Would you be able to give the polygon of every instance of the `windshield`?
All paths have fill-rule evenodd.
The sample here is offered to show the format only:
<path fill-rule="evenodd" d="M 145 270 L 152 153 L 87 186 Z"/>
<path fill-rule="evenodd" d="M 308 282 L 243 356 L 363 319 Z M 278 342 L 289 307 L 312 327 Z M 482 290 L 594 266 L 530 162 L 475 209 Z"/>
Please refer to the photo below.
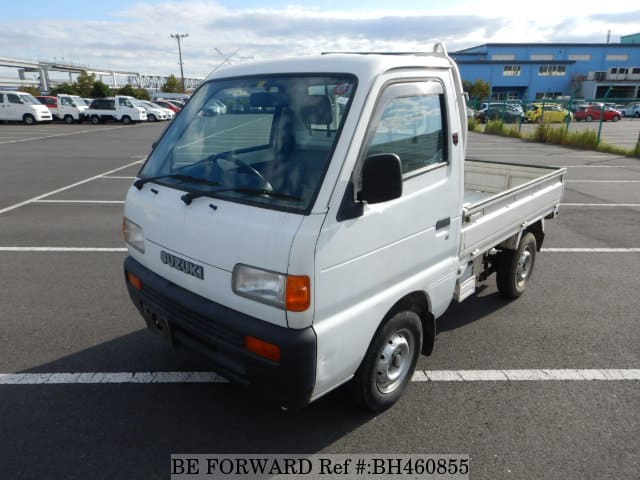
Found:
<path fill-rule="evenodd" d="M 41 105 L 41 102 L 35 98 L 35 97 L 30 94 L 20 94 L 20 98 L 22 99 L 25 104 L 40 105 Z"/>
<path fill-rule="evenodd" d="M 74 102 L 76 106 L 88 106 L 87 102 L 82 98 L 77 96 L 72 96 L 73 102 Z"/>
<path fill-rule="evenodd" d="M 183 190 L 271 208 L 301 211 L 309 211 L 318 191 L 354 91 L 355 79 L 346 75 L 318 76 L 296 75 L 235 78 L 209 82 L 199 89 L 170 126 L 140 172 L 140 178 L 164 177 L 157 182 Z"/>

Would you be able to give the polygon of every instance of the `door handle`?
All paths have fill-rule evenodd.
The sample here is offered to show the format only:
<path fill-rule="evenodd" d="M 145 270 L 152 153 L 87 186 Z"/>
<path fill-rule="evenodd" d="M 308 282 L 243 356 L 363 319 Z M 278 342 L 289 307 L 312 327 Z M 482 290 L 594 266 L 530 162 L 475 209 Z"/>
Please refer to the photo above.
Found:
<path fill-rule="evenodd" d="M 436 224 L 435 229 L 436 227 L 436 231 L 444 228 L 449 226 L 451 222 L 451 221 L 450 217 L 448 217 L 437 221 Z"/>

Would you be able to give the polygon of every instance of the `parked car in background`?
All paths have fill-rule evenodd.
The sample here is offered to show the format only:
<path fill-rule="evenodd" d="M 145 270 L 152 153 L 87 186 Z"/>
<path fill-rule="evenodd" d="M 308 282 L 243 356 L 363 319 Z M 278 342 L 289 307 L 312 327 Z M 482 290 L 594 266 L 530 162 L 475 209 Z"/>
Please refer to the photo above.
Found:
<path fill-rule="evenodd" d="M 7 121 L 21 121 L 29 125 L 38 122 L 51 122 L 53 118 L 51 111 L 37 99 L 29 93 L 14 91 L 0 91 L 0 120 Z"/>
<path fill-rule="evenodd" d="M 89 108 L 85 113 L 93 124 L 97 124 L 108 120 L 119 121 L 125 124 L 128 124 L 147 120 L 146 110 L 143 108 L 134 104 L 137 100 L 133 97 L 127 96 L 115 96 L 94 100 Z"/>
<path fill-rule="evenodd" d="M 227 113 L 227 106 L 222 102 L 218 100 L 213 100 L 203 107 L 202 112 L 204 116 L 209 116 L 222 115 Z"/>
<path fill-rule="evenodd" d="M 524 117 L 523 113 L 514 108 L 504 105 L 500 106 L 491 106 L 485 109 L 478 111 L 475 116 L 476 120 L 481 123 L 485 123 L 490 120 L 500 120 L 506 123 L 517 123 L 523 121 Z"/>
<path fill-rule="evenodd" d="M 620 111 L 607 107 L 601 107 L 590 105 L 591 106 L 581 107 L 575 112 L 575 119 L 578 121 L 600 121 L 603 114 L 604 121 L 611 121 L 616 122 L 622 118 L 622 114 Z"/>
<path fill-rule="evenodd" d="M 243 113 L 245 112 L 245 108 L 244 105 L 240 104 L 235 104 L 234 106 L 233 104 L 232 111 L 234 113 Z"/>
<path fill-rule="evenodd" d="M 132 103 L 136 106 L 143 108 L 147 114 L 147 121 L 152 122 L 161 121 L 165 121 L 170 119 L 167 112 L 171 112 L 171 119 L 174 115 L 174 112 L 157 105 L 155 105 L 151 102 L 138 100 Z"/>
<path fill-rule="evenodd" d="M 180 112 L 181 108 L 170 102 L 165 100 L 156 100 L 152 103 L 154 103 L 160 106 L 171 110 L 175 113 L 176 113 Z"/>
<path fill-rule="evenodd" d="M 545 104 L 535 103 L 527 106 L 526 117 L 526 121 L 534 123 L 535 122 L 562 122 L 568 119 L 573 119 L 573 114 L 568 110 L 557 104 Z"/>
<path fill-rule="evenodd" d="M 622 112 L 623 116 L 628 117 L 636 118 L 640 118 L 640 102 L 636 102 L 628 105 L 626 107 Z"/>
<path fill-rule="evenodd" d="M 85 118 L 85 112 L 88 108 L 88 105 L 83 98 L 76 95 L 60 94 L 56 96 L 40 96 L 36 97 L 41 103 L 47 106 L 51 112 L 54 119 L 66 121 L 65 123 L 70 124 L 74 122 L 82 122 Z"/>

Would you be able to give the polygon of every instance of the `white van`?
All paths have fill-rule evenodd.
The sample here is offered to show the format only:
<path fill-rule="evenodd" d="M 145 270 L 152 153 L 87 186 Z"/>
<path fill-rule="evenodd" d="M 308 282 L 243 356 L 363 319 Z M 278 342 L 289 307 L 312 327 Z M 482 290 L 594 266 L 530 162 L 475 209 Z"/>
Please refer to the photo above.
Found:
<path fill-rule="evenodd" d="M 46 106 L 41 104 L 35 97 L 28 93 L 16 91 L 0 91 L 0 120 L 5 121 L 22 121 L 29 125 L 38 122 L 51 122 L 53 118 L 51 112 Z"/>
<path fill-rule="evenodd" d="M 172 344 L 203 354 L 221 375 L 286 407 L 301 407 L 349 381 L 355 401 L 374 412 L 394 404 L 410 380 L 420 353 L 429 354 L 433 348 L 437 322 L 452 300 L 461 301 L 473 294 L 477 284 L 496 272 L 498 290 L 512 300 L 525 292 L 544 236 L 545 219 L 555 217 L 563 192 L 564 169 L 465 160 L 467 125 L 461 80 L 456 65 L 440 47 L 429 55 L 334 54 L 229 67 L 208 78 L 162 135 L 127 194 L 123 226 L 129 254 L 124 265 L 127 290 L 149 327 Z M 207 107 L 220 98 L 232 105 L 248 105 L 243 115 L 206 115 Z"/>

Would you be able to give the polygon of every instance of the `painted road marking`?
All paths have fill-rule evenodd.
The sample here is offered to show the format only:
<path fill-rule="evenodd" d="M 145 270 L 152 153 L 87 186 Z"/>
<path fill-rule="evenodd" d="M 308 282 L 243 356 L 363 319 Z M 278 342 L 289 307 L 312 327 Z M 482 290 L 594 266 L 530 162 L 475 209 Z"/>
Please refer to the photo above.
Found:
<path fill-rule="evenodd" d="M 126 252 L 128 248 L 122 247 L 52 247 L 45 246 L 41 247 L 31 246 L 0 246 L 0 252 L 90 252 Z M 640 248 L 611 248 L 607 247 L 601 248 L 542 248 L 541 252 L 558 253 L 640 253 Z"/>
<path fill-rule="evenodd" d="M 5 247 L 0 247 L 0 252 L 126 252 L 129 250 L 125 247 L 27 247 L 7 246 Z"/>
<path fill-rule="evenodd" d="M 640 180 L 565 180 L 566 183 L 640 183 Z"/>
<path fill-rule="evenodd" d="M 53 195 L 73 188 L 80 185 L 93 181 L 102 177 L 120 171 L 142 162 L 138 160 L 117 168 L 77 182 L 72 184 L 38 196 L 32 198 L 4 208 L 5 209 L 0 209 L 0 214 L 2 214 L 16 209 Z"/>
<path fill-rule="evenodd" d="M 560 253 L 640 253 L 640 248 L 576 248 L 542 248 L 541 252 Z"/>
<path fill-rule="evenodd" d="M 138 177 L 132 176 L 104 176 L 100 178 L 111 179 L 131 179 L 131 180 L 136 178 Z"/>
<path fill-rule="evenodd" d="M 640 204 L 636 203 L 630 203 L 626 204 L 622 203 L 561 203 L 560 206 L 571 207 L 640 207 Z"/>
<path fill-rule="evenodd" d="M 97 130 L 86 130 L 49 135 L 37 137 L 16 140 L 0 142 L 0 144 L 7 144 L 25 142 L 43 139 L 58 137 L 81 134 L 84 133 L 90 133 L 98 131 L 115 130 L 115 129 L 130 128 L 130 126 L 119 126 L 115 127 L 109 128 L 104 128 Z"/>
<path fill-rule="evenodd" d="M 36 200 L 31 203 L 60 203 L 67 204 L 71 203 L 86 204 L 123 204 L 126 202 L 122 200 L 112 200 L 114 201 L 106 200 L 46 200 Z"/>
<path fill-rule="evenodd" d="M 544 369 L 528 370 L 416 370 L 412 378 L 412 382 L 485 382 L 508 381 L 640 381 L 640 369 Z M 77 384 L 141 384 L 174 383 L 229 383 L 225 378 L 214 372 L 82 372 L 80 373 L 18 373 L 0 374 L 0 385 L 34 385 Z"/>

